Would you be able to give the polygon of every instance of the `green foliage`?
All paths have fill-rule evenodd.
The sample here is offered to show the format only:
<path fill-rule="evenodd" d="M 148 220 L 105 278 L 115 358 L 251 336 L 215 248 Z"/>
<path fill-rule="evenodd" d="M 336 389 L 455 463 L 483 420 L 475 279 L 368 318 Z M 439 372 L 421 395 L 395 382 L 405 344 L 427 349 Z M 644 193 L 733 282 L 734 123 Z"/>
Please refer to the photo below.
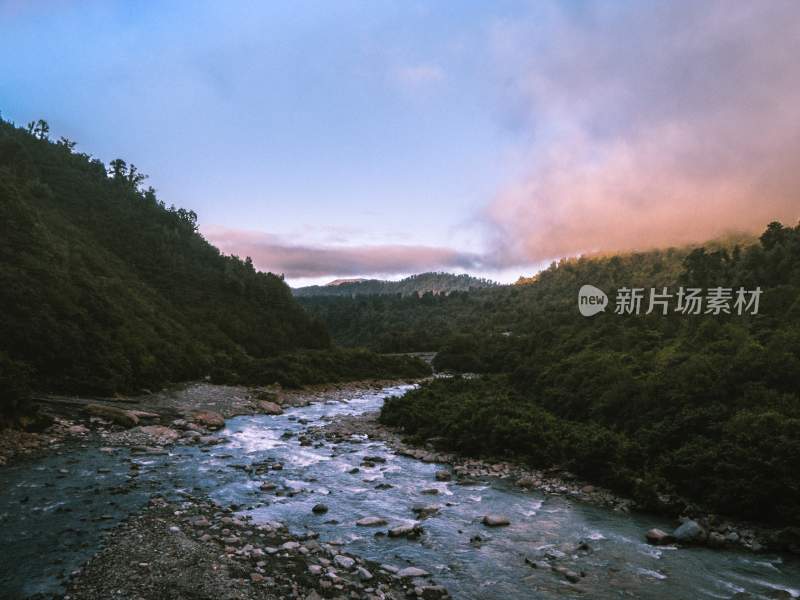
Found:
<path fill-rule="evenodd" d="M 435 365 L 455 370 L 484 372 L 480 379 L 437 381 L 386 405 L 382 419 L 420 438 L 441 437 L 453 448 L 475 454 L 518 457 L 539 466 L 558 464 L 651 503 L 658 493 L 677 493 L 724 513 L 768 521 L 800 523 L 800 303 L 800 228 L 772 223 L 756 245 L 699 248 L 567 261 L 552 266 L 527 285 L 480 292 L 449 306 L 485 306 L 487 314 L 454 310 L 450 332 L 440 343 Z M 576 309 L 577 289 L 587 282 L 609 291 L 622 286 L 762 287 L 763 292 L 758 315 L 617 315 L 611 310 L 586 319 Z"/>
<path fill-rule="evenodd" d="M 223 255 L 197 232 L 196 213 L 164 205 L 152 188 L 140 189 L 146 176 L 119 158 L 107 168 L 99 160 L 74 151 L 75 144 L 66 139 L 51 143 L 46 122 L 32 123 L 27 131 L 0 120 L 0 340 L 3 408 L 17 406 L 22 382 L 27 379 L 40 389 L 81 393 L 107 393 L 155 387 L 170 381 L 193 379 L 220 369 L 234 371 L 285 352 L 328 348 L 330 341 L 324 325 L 309 316 L 294 300 L 282 277 L 256 271 L 250 261 Z M 229 364 L 218 364 L 222 356 Z"/>
<path fill-rule="evenodd" d="M 310 286 L 294 289 L 293 293 L 298 297 L 311 297 L 315 296 L 336 297 L 351 297 L 365 295 L 380 295 L 419 296 L 429 293 L 437 295 L 442 294 L 448 294 L 455 291 L 467 291 L 494 287 L 499 285 L 487 279 L 473 277 L 466 274 L 453 274 L 442 272 L 427 272 L 410 276 L 399 281 L 392 281 L 372 279 L 338 280 L 322 286 Z"/>

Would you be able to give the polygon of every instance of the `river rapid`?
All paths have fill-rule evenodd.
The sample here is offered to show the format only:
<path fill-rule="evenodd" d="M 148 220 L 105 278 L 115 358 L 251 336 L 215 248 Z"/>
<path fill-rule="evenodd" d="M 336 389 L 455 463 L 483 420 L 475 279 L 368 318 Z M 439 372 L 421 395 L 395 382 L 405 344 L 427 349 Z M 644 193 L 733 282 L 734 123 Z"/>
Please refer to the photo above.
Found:
<path fill-rule="evenodd" d="M 378 410 L 386 396 L 403 394 L 409 385 L 354 393 L 350 400 L 325 402 L 289 409 L 281 416 L 245 416 L 229 419 L 220 435 L 228 440 L 214 447 L 174 446 L 159 454 L 132 454 L 126 449 L 102 453 L 97 446 L 73 447 L 45 457 L 19 460 L 0 470 L 0 599 L 59 596 L 68 576 L 99 549 L 110 529 L 145 505 L 152 493 L 178 499 L 182 494 L 206 494 L 224 506 L 233 504 L 256 521 L 284 521 L 293 532 L 315 531 L 327 542 L 341 543 L 348 552 L 398 567 L 413 565 L 427 570 L 459 600 L 531 598 L 646 598 L 683 599 L 706 598 L 787 598 L 800 596 L 800 561 L 790 556 L 692 548 L 654 547 L 644 543 L 643 532 L 652 527 L 670 528 L 672 524 L 652 516 L 616 512 L 563 497 L 519 490 L 506 481 L 490 478 L 467 484 L 437 481 L 434 473 L 448 468 L 397 455 L 383 443 L 357 436 L 339 444 L 323 441 L 303 446 L 297 438 L 309 428 L 340 417 Z M 389 527 L 419 522 L 425 532 L 418 540 L 381 536 Z M 512 522 L 508 527 L 486 528 L 480 520 L 487 513 L 504 514 Z M 584 576 L 575 585 L 550 568 L 560 564 Z M 378 527 L 357 526 L 356 520 L 366 517 L 382 517 L 389 524 Z M 413 507 L 437 506 L 438 513 L 417 521 Z M 322 502 L 329 508 L 326 514 L 315 514 L 311 508 Z"/>

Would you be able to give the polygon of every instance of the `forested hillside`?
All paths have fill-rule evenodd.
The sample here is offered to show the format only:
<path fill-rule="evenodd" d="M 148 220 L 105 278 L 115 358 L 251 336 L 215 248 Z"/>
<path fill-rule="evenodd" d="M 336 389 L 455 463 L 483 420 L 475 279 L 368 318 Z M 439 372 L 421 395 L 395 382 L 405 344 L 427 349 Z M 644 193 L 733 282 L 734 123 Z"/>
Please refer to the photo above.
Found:
<path fill-rule="evenodd" d="M 498 338 L 532 328 L 532 314 L 545 313 L 551 303 L 561 301 L 567 295 L 573 297 L 582 278 L 601 286 L 612 286 L 623 281 L 667 284 L 675 280 L 681 270 L 682 261 L 691 249 L 681 248 L 599 258 L 564 259 L 536 276 L 537 285 L 496 286 L 465 292 L 455 291 L 447 295 L 399 296 L 315 297 L 301 298 L 302 306 L 326 324 L 335 342 L 347 346 L 363 347 L 389 352 L 440 351 L 452 345 L 465 344 L 470 347 L 501 342 Z"/>
<path fill-rule="evenodd" d="M 198 233 L 194 212 L 165 205 L 135 166 L 116 159 L 109 165 L 76 150 L 73 141 L 49 139 L 48 125 L 42 120 L 24 129 L 0 120 L 0 397 L 8 411 L 32 384 L 36 389 L 89 393 L 137 390 L 211 374 L 222 380 L 234 380 L 240 372 L 259 373 L 254 361 L 301 349 L 324 349 L 331 344 L 324 325 L 313 319 L 295 302 L 287 285 L 276 275 L 256 271 L 249 259 L 224 256 Z"/>
<path fill-rule="evenodd" d="M 419 439 L 438 438 L 444 445 L 470 454 L 513 457 L 541 467 L 557 465 L 636 497 L 642 504 L 681 513 L 684 497 L 722 513 L 782 523 L 800 523 L 800 307 L 800 228 L 772 223 L 754 246 L 676 250 L 597 259 L 565 260 L 542 273 L 531 283 L 459 301 L 466 316 L 440 347 L 438 367 L 479 372 L 482 378 L 437 381 L 384 406 L 383 422 L 401 427 Z M 613 296 L 609 309 L 587 319 L 577 312 L 578 289 L 591 283 L 612 294 L 623 287 L 669 288 L 674 295 L 680 287 L 762 289 L 758 313 L 725 313 L 685 314 L 673 309 L 646 314 L 646 300 L 640 314 L 615 314 Z"/>
<path fill-rule="evenodd" d="M 385 295 L 416 296 L 428 293 L 445 295 L 455 291 L 467 291 L 493 287 L 498 284 L 483 278 L 478 278 L 465 274 L 455 274 L 440 272 L 428 272 L 416 274 L 398 281 L 392 281 L 373 279 L 341 280 L 322 286 L 310 286 L 293 289 L 294 295 L 298 297 L 331 296 L 351 297 L 363 295 Z"/>

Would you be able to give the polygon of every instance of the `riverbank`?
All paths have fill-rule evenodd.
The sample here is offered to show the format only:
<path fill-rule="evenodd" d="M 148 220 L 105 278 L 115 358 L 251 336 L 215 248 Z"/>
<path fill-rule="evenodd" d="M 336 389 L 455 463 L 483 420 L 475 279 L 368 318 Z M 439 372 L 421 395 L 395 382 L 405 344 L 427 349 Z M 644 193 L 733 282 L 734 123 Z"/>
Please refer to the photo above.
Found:
<path fill-rule="evenodd" d="M 48 395 L 41 395 L 36 400 L 40 411 L 53 422 L 41 432 L 31 432 L 5 428 L 0 437 L 0 467 L 19 457 L 58 451 L 66 444 L 98 443 L 108 447 L 127 446 L 153 450 L 171 444 L 217 444 L 225 440 L 209 435 L 223 426 L 225 420 L 236 416 L 258 414 L 281 414 L 284 408 L 308 405 L 315 402 L 343 400 L 356 393 L 408 382 L 402 380 L 362 380 L 357 382 L 311 385 L 298 389 L 283 389 L 279 386 L 264 386 L 256 387 L 215 385 L 202 382 L 192 382 L 137 396 L 119 396 L 111 398 L 88 398 Z"/>
<path fill-rule="evenodd" d="M 610 490 L 579 479 L 573 474 L 560 469 L 537 470 L 515 462 L 474 459 L 435 449 L 435 440 L 429 440 L 425 446 L 415 446 L 404 440 L 402 432 L 386 427 L 379 422 L 379 411 L 359 415 L 342 417 L 316 430 L 316 434 L 330 441 L 339 442 L 354 436 L 363 436 L 385 443 L 397 453 L 426 462 L 447 464 L 452 466 L 453 473 L 459 482 L 466 483 L 488 477 L 494 477 L 512 482 L 519 488 L 549 495 L 556 495 L 625 513 L 638 509 L 635 500 L 617 495 Z M 724 518 L 696 507 L 693 511 L 679 516 L 674 533 L 659 531 L 642 532 L 642 536 L 655 545 L 700 545 L 720 549 L 743 549 L 751 552 L 774 551 L 800 554 L 800 529 L 791 527 L 781 529 Z M 658 516 L 674 517 L 672 513 L 665 512 Z"/>
<path fill-rule="evenodd" d="M 283 523 L 253 523 L 247 518 L 236 515 L 232 509 L 219 506 L 207 499 L 191 497 L 176 503 L 158 497 L 151 499 L 147 508 L 115 529 L 103 549 L 71 577 L 65 597 L 70 600 L 104 600 L 115 597 L 149 600 L 183 600 L 187 598 L 223 600 L 268 600 L 337 598 L 344 597 L 367 600 L 398 600 L 409 596 L 432 600 L 449 597 L 445 589 L 433 583 L 426 571 L 366 561 L 333 545 L 319 541 L 317 533 L 309 532 L 301 536 L 291 534 Z"/>

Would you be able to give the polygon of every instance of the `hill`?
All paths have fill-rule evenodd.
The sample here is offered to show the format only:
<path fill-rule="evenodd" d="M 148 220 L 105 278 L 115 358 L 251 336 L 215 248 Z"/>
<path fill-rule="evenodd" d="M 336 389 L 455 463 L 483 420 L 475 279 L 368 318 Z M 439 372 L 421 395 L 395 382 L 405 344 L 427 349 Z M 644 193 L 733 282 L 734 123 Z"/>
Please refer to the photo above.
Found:
<path fill-rule="evenodd" d="M 434 308 L 418 306 L 413 312 L 419 331 L 439 321 L 440 315 L 453 315 L 445 336 L 436 341 L 438 368 L 479 373 L 480 378 L 437 380 L 385 405 L 381 419 L 421 441 L 436 438 L 443 446 L 468 454 L 523 460 L 539 468 L 558 466 L 636 498 L 641 506 L 675 514 L 696 514 L 698 505 L 717 513 L 786 525 L 800 523 L 800 489 L 796 475 L 800 460 L 800 229 L 772 222 L 754 245 L 726 248 L 702 247 L 560 261 L 539 274 L 534 282 L 452 298 Z M 647 299 L 639 314 L 617 314 L 615 302 L 626 287 L 662 290 L 665 285 L 673 296 L 666 315 L 659 308 L 647 315 Z M 717 288 L 732 290 L 728 311 L 709 312 L 707 303 L 697 315 L 676 310 L 680 288 L 698 288 L 706 298 Z M 578 289 L 590 283 L 610 294 L 610 309 L 588 318 L 578 313 Z M 758 313 L 739 313 L 734 304 L 737 289 L 761 290 Z"/>
<path fill-rule="evenodd" d="M 192 379 L 211 374 L 216 380 L 235 381 L 241 378 L 280 377 L 279 368 L 290 366 L 307 379 L 318 379 L 295 353 L 315 349 L 311 363 L 325 366 L 333 359 L 318 353 L 331 345 L 325 326 L 298 306 L 285 282 L 274 274 L 255 271 L 251 261 L 223 255 L 197 232 L 196 214 L 183 208 L 167 207 L 152 187 L 142 188 L 146 176 L 120 159 L 106 165 L 89 155 L 76 152 L 74 143 L 68 139 L 50 140 L 48 126 L 43 120 L 24 129 L 0 120 L 0 413 L 12 411 L 31 385 L 40 390 L 100 394 L 156 387 L 168 382 Z M 288 351 L 294 358 L 277 360 Z"/>
<path fill-rule="evenodd" d="M 431 293 L 435 295 L 446 294 L 456 291 L 466 291 L 497 286 L 497 284 L 486 279 L 473 277 L 466 274 L 454 274 L 439 272 L 428 272 L 420 274 L 416 274 L 398 281 L 392 281 L 373 279 L 340 279 L 323 286 L 310 286 L 293 289 L 294 295 L 299 298 L 315 296 L 336 296 L 353 297 L 363 295 L 398 295 L 405 296 Z"/>

